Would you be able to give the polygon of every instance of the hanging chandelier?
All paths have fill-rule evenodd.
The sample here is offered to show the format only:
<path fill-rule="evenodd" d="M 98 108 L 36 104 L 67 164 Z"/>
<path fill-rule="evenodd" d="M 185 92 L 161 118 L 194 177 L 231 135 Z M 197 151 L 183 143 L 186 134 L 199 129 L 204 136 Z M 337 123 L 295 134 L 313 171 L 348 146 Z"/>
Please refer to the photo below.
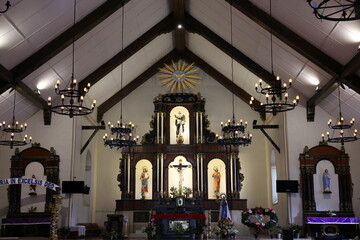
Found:
<path fill-rule="evenodd" d="M 291 88 L 292 84 L 292 80 L 290 77 L 288 84 L 284 82 L 281 87 L 281 80 L 279 76 L 277 76 L 275 81 L 279 81 L 279 84 L 275 84 L 278 86 L 264 86 L 262 79 L 259 79 L 259 83 L 255 84 L 255 88 L 256 92 L 265 95 L 266 104 L 261 102 L 259 106 L 253 105 L 254 97 L 251 97 L 250 104 L 252 109 L 259 112 L 263 112 L 276 114 L 278 112 L 283 112 L 291 110 L 295 108 L 298 104 L 299 100 L 299 95 L 291 102 L 289 99 L 287 90 Z"/>
<path fill-rule="evenodd" d="M 19 124 L 19 122 L 15 120 L 15 115 L 16 95 L 16 90 L 14 90 L 14 106 L 13 111 L 12 122 L 6 126 L 6 122 L 4 120 L 0 125 L 0 130 L 3 131 L 3 138 L 5 139 L 0 139 L 0 145 L 9 146 L 12 150 L 13 146 L 23 146 L 32 142 L 32 138 L 25 135 L 23 139 L 21 139 L 21 136 L 17 134 L 20 134 L 27 129 L 27 125 L 26 123 L 22 124 Z"/>
<path fill-rule="evenodd" d="M 115 127 L 110 121 L 108 124 L 109 129 L 110 127 L 111 135 L 112 135 L 116 136 L 113 138 L 109 138 L 107 134 L 105 134 L 103 138 L 105 146 L 109 146 L 111 149 L 115 148 L 119 149 L 125 147 L 131 147 L 136 146 L 138 139 L 138 137 L 132 139 L 132 133 L 134 129 L 134 124 L 131 123 L 125 124 L 122 122 L 122 118 L 121 116 Z"/>
<path fill-rule="evenodd" d="M 237 147 L 241 145 L 246 146 L 251 145 L 252 135 L 248 133 L 246 136 L 245 131 L 245 130 L 247 126 L 247 122 L 243 123 L 243 121 L 238 122 L 235 118 L 234 109 L 234 94 L 232 94 L 232 111 L 233 115 L 231 121 L 230 118 L 226 124 L 225 125 L 222 121 L 221 124 L 221 132 L 222 132 L 221 136 L 217 136 L 218 140 L 218 144 L 225 146 L 232 146 Z M 231 36 L 231 46 L 232 44 L 233 39 L 232 32 L 232 4 L 230 4 L 230 14 Z M 233 58 L 231 55 L 231 78 L 232 82 L 234 82 L 233 63 Z"/>
<path fill-rule="evenodd" d="M 243 121 L 237 122 L 234 115 L 233 116 L 231 120 L 229 119 L 227 123 L 225 123 L 221 122 L 222 134 L 222 136 L 217 136 L 219 145 L 230 146 L 241 146 L 239 145 L 247 146 L 251 144 L 252 139 L 252 135 L 248 133 L 246 136 L 245 131 L 245 130 L 247 126 L 247 122 L 246 121 L 243 125 Z"/>
<path fill-rule="evenodd" d="M 265 103 L 261 102 L 260 101 L 260 105 L 254 105 L 254 97 L 251 97 L 250 102 L 249 102 L 252 109 L 258 112 L 262 112 L 275 114 L 279 112 L 283 112 L 288 111 L 294 109 L 298 105 L 299 101 L 299 95 L 292 101 L 289 100 L 289 96 L 287 90 L 292 87 L 292 80 L 290 77 L 288 84 L 286 83 L 281 84 L 281 80 L 279 76 L 275 77 L 273 67 L 273 44 L 272 40 L 273 40 L 272 28 L 270 28 L 270 44 L 271 66 L 271 70 L 273 78 L 268 82 L 274 82 L 274 86 L 263 84 L 263 80 L 259 78 L 259 83 L 255 84 L 255 88 L 256 92 L 260 94 L 265 95 Z M 271 0 L 270 1 L 270 20 L 272 17 Z"/>
<path fill-rule="evenodd" d="M 60 80 L 58 80 L 55 86 L 55 90 L 56 94 L 60 96 L 61 103 L 53 106 L 51 101 L 52 101 L 51 97 L 48 97 L 48 106 L 52 112 L 62 115 L 68 115 L 71 119 L 75 116 L 87 115 L 92 113 L 94 109 L 96 104 L 96 100 L 93 101 L 91 107 L 87 107 L 84 102 L 85 95 L 87 94 L 90 88 L 90 83 L 83 89 L 78 89 L 77 82 L 74 76 L 74 72 L 75 60 L 74 56 L 75 54 L 75 32 L 76 8 L 76 0 L 74 0 L 74 13 L 73 28 L 72 51 L 72 75 L 67 88 L 60 89 Z"/>
<path fill-rule="evenodd" d="M 0 13 L 4 13 L 8 11 L 8 10 L 11 5 L 9 0 L 7 0 L 6 4 L 5 2 L 6 9 L 5 10 L 1 10 Z"/>
<path fill-rule="evenodd" d="M 354 118 L 348 123 L 345 121 L 341 111 L 341 107 L 340 90 L 338 86 L 339 109 L 339 118 L 337 119 L 337 123 L 333 125 L 331 119 L 329 119 L 328 123 L 328 127 L 333 130 L 331 137 L 330 136 L 330 132 L 327 132 L 327 142 L 334 143 L 341 143 L 342 146 L 346 142 L 350 142 L 358 140 L 357 135 L 357 130 L 356 128 L 352 134 L 350 130 L 352 128 L 355 122 Z M 324 142 L 324 134 L 322 134 L 322 139 Z M 339 130 L 338 134 L 335 133 Z"/>
<path fill-rule="evenodd" d="M 121 74 L 120 78 L 121 88 L 120 95 L 121 93 L 120 108 L 120 120 L 118 120 L 116 125 L 115 126 L 110 122 L 109 121 L 108 126 L 110 129 L 111 135 L 114 135 L 114 137 L 108 137 L 107 133 L 103 137 L 105 147 L 109 145 L 110 149 L 115 148 L 120 149 L 120 148 L 137 146 L 136 145 L 138 140 L 138 137 L 132 138 L 132 133 L 134 129 L 134 125 L 130 122 L 127 124 L 123 122 L 122 111 L 122 97 L 123 83 L 122 85 L 123 79 L 123 64 L 121 64 Z M 124 20 L 124 4 L 122 7 L 122 33 L 121 50 L 123 50 Z"/>
<path fill-rule="evenodd" d="M 314 15 L 319 19 L 323 19 L 333 21 L 343 21 L 360 20 L 360 0 L 317 0 L 319 1 L 311 0 L 307 0 L 308 3 L 313 10 Z"/>

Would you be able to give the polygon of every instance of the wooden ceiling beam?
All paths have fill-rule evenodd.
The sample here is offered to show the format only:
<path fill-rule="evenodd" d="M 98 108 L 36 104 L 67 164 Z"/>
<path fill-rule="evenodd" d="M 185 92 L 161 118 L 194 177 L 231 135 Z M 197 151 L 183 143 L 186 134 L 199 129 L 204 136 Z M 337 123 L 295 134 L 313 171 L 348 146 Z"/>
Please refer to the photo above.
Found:
<path fill-rule="evenodd" d="M 73 40 L 73 35 L 76 40 L 83 36 L 123 6 L 131 0 L 107 0 L 107 1 L 64 32 L 19 64 L 9 71 L 1 65 L 0 68 L 0 78 L 1 82 L 0 89 L 0 95 L 10 88 L 16 86 L 17 91 L 38 107 L 44 109 L 44 119 L 45 125 L 50 125 L 51 121 L 51 113 L 48 108 L 47 103 L 45 100 L 38 96 L 26 85 L 21 82 L 23 79 L 41 66 L 59 53 L 71 44 Z"/>
<path fill-rule="evenodd" d="M 315 112 L 315 106 L 332 93 L 335 89 L 339 87 L 340 83 L 344 83 L 345 84 L 359 94 L 360 94 L 360 82 L 358 77 L 354 75 L 360 68 L 360 52 L 358 52 L 344 67 L 341 72 L 339 76 L 333 78 L 329 81 L 314 94 L 307 102 L 307 121 L 314 122 Z"/>
<path fill-rule="evenodd" d="M 62 33 L 57 37 L 40 49 L 35 53 L 16 66 L 11 70 L 15 82 L 20 82 L 27 76 L 62 51 L 67 47 L 72 44 L 73 36 L 77 40 L 83 36 L 104 20 L 114 13 L 131 0 L 106 0 L 103 4 L 79 21 L 73 26 L 68 29 Z"/>
<path fill-rule="evenodd" d="M 294 32 L 292 31 L 279 21 L 272 17 L 266 12 L 256 6 L 248 0 L 224 0 L 232 5 L 243 14 L 259 25 L 269 32 L 272 31 L 272 34 L 290 47 L 333 76 L 340 75 L 341 71 L 343 67 L 340 63 L 323 52 L 306 40 Z"/>
<path fill-rule="evenodd" d="M 260 78 L 261 78 L 267 83 L 272 86 L 274 86 L 280 82 L 275 83 L 275 78 L 272 74 L 255 62 L 240 51 L 215 33 L 189 14 L 186 14 L 185 21 L 185 28 L 190 32 L 196 33 L 200 35 L 206 39 L 211 43 L 221 50 L 240 64 L 246 68 L 251 72 Z"/>
<path fill-rule="evenodd" d="M 92 86 L 94 85 L 118 66 L 128 59 L 150 42 L 158 36 L 164 33 L 167 33 L 173 30 L 174 24 L 173 14 L 170 14 L 153 27 L 146 32 L 117 54 L 94 71 L 86 77 L 81 81 L 79 83 L 79 89 L 83 89 L 89 82 Z"/>
<path fill-rule="evenodd" d="M 47 102 L 43 98 L 38 95 L 31 89 L 25 84 L 23 82 L 19 82 L 15 87 L 16 91 L 19 93 L 29 101 L 36 106 L 41 109 L 43 109 L 44 124 L 47 125 L 51 125 L 51 112 L 48 107 Z"/>
<path fill-rule="evenodd" d="M 178 28 L 179 24 L 183 25 L 185 13 L 185 1 L 183 0 L 173 0 L 173 4 L 174 20 L 177 26 L 174 31 L 175 47 L 176 50 L 180 53 L 182 53 L 185 49 L 185 31 L 184 27 Z"/>
<path fill-rule="evenodd" d="M 184 52 L 184 57 L 187 61 L 191 62 L 195 62 L 196 66 L 200 68 L 217 81 L 227 89 L 233 94 L 246 103 L 250 106 L 249 102 L 251 98 L 251 95 L 241 88 L 210 65 L 205 61 L 190 51 L 190 50 L 186 49 Z M 266 114 L 264 113 L 259 113 L 262 120 L 264 121 L 266 118 Z M 260 102 L 259 101 L 255 99 L 254 101 L 254 105 L 259 106 Z"/>
<path fill-rule="evenodd" d="M 164 64 L 169 62 L 179 57 L 176 50 L 173 50 L 166 55 L 150 67 L 124 87 L 108 99 L 98 107 L 97 112 L 97 120 L 99 123 L 102 119 L 104 114 L 114 106 L 138 87 L 158 72 L 160 67 L 163 67 Z"/>

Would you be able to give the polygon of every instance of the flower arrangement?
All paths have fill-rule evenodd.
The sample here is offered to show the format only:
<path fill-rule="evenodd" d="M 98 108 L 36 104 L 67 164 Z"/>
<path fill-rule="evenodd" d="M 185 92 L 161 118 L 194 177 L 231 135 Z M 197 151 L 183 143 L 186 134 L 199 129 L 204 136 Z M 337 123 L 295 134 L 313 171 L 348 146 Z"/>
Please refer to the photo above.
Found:
<path fill-rule="evenodd" d="M 184 187 L 179 189 L 175 187 L 171 187 L 170 190 L 170 195 L 173 197 L 185 195 L 187 197 L 189 197 L 190 194 L 192 194 L 192 189 L 188 187 Z"/>
<path fill-rule="evenodd" d="M 221 237 L 235 236 L 238 232 L 235 228 L 234 230 L 234 224 L 230 218 L 224 218 L 219 220 L 217 225 L 215 229 L 215 234 L 217 235 L 221 235 Z"/>
<path fill-rule="evenodd" d="M 148 238 L 150 238 L 155 235 L 157 234 L 161 234 L 163 231 L 163 225 L 160 223 L 158 223 L 154 220 L 156 219 L 150 219 L 149 223 L 148 224 L 143 231 L 144 232 L 146 233 Z"/>
<path fill-rule="evenodd" d="M 257 207 L 249 209 L 243 211 L 242 214 L 242 223 L 247 226 L 254 229 L 258 232 L 259 232 L 263 229 L 269 229 L 275 226 L 277 226 L 278 222 L 278 218 L 275 212 L 272 208 L 268 208 Z"/>

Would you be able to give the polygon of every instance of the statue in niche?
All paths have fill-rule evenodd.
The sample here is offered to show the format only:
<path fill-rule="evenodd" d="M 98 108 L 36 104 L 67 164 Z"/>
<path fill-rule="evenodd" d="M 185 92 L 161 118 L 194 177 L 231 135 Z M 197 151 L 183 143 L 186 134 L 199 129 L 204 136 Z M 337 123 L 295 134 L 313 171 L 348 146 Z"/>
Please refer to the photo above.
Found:
<path fill-rule="evenodd" d="M 182 163 L 182 159 L 179 159 L 179 165 L 170 165 L 170 168 L 176 168 L 177 171 L 179 175 L 179 189 L 181 192 L 183 187 L 182 184 L 184 180 L 183 173 L 183 172 L 186 168 L 190 168 L 193 166 L 189 165 L 183 165 Z"/>
<path fill-rule="evenodd" d="M 326 170 L 324 171 L 322 179 L 323 179 L 323 193 L 331 193 L 330 186 L 330 175 L 328 171 L 328 169 L 324 169 Z"/>
<path fill-rule="evenodd" d="M 185 129 L 185 124 L 186 120 L 185 115 L 180 112 L 179 111 L 178 115 L 174 115 L 175 119 L 176 133 L 176 141 L 179 145 L 180 144 L 184 142 L 183 134 Z"/>
<path fill-rule="evenodd" d="M 214 195 L 218 197 L 220 192 L 220 185 L 221 175 L 217 166 L 214 167 L 214 172 L 212 176 L 213 180 L 214 191 Z"/>
<path fill-rule="evenodd" d="M 30 196 L 35 196 L 37 195 L 36 190 L 36 184 L 30 184 L 29 187 L 30 192 L 29 193 Z M 36 178 L 34 174 L 32 176 L 33 181 L 35 181 Z"/>
<path fill-rule="evenodd" d="M 148 171 L 146 166 L 145 165 L 142 169 L 142 172 L 140 176 L 141 184 L 141 196 L 144 200 L 145 198 L 148 193 L 148 182 L 149 176 Z"/>

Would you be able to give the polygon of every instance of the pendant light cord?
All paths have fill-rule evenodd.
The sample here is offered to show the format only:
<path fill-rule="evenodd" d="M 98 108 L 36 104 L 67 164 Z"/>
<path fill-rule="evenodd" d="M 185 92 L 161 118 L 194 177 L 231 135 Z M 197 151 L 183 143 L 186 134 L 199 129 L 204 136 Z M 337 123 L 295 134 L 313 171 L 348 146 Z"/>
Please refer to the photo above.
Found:
<path fill-rule="evenodd" d="M 123 103 L 122 105 L 123 99 L 122 100 L 123 92 L 122 94 L 123 89 L 123 69 L 124 61 L 123 61 L 120 67 L 120 72 L 121 70 L 120 77 L 121 77 L 120 82 L 120 88 L 121 86 L 120 93 L 120 99 L 121 97 L 120 106 L 120 124 L 122 124 L 122 111 Z M 123 4 L 122 9 L 122 20 L 121 37 L 121 52 L 123 51 L 124 31 L 124 8 L 125 4 Z"/>
<path fill-rule="evenodd" d="M 273 64 L 273 36 L 272 23 L 273 25 L 272 16 L 272 1 L 270 0 L 269 12 L 270 14 L 270 42 L 271 46 L 270 50 L 271 58 L 271 72 L 274 77 Z"/>
<path fill-rule="evenodd" d="M 15 125 L 15 113 L 16 99 L 16 90 L 14 87 L 14 102 L 13 113 L 12 124 Z"/>
<path fill-rule="evenodd" d="M 342 117 L 341 106 L 340 91 L 340 84 L 342 83 L 339 83 L 338 90 L 339 105 L 339 111 L 340 119 Z"/>
<path fill-rule="evenodd" d="M 232 6 L 233 2 L 231 0 L 230 9 L 230 22 L 231 30 L 231 34 L 230 43 L 232 47 L 233 45 L 233 37 L 232 28 L 233 22 L 232 15 L 233 17 L 232 10 Z M 232 50 L 231 57 L 231 77 L 232 83 L 234 83 L 234 79 L 233 66 L 233 52 Z M 233 120 L 235 120 L 234 107 L 234 93 L 232 93 L 232 106 Z"/>
<path fill-rule="evenodd" d="M 71 80 L 73 81 L 74 79 L 74 75 L 75 67 L 74 69 L 75 61 L 75 31 L 76 15 L 76 4 L 77 6 L 76 1 L 78 0 L 74 0 L 74 10 L 73 23 L 72 46 L 72 75 Z M 71 85 L 72 83 L 72 82 L 70 83 Z"/>

